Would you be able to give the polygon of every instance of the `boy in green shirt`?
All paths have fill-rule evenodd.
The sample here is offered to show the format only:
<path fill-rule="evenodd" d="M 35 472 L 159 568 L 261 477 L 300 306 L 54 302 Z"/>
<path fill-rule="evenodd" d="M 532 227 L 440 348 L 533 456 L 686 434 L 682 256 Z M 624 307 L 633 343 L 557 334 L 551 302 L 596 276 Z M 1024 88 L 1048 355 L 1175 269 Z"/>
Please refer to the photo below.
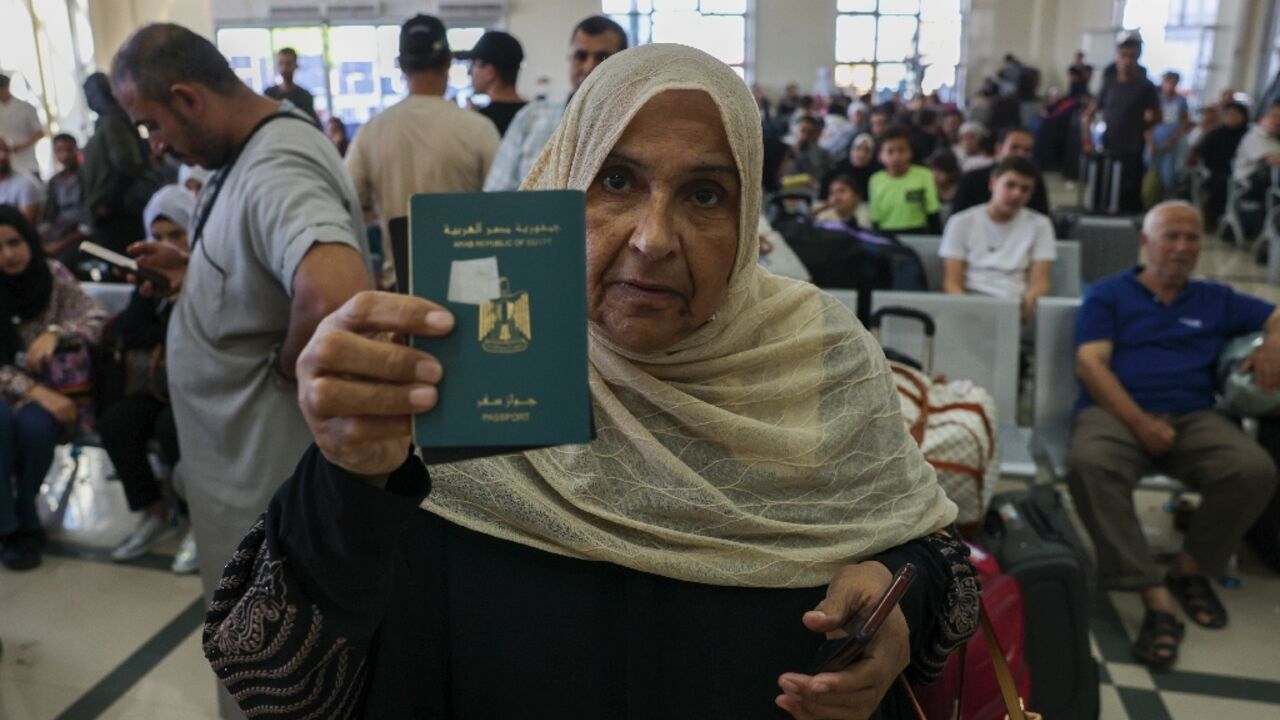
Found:
<path fill-rule="evenodd" d="M 881 136 L 879 158 L 885 169 L 872 175 L 869 182 L 870 217 L 876 229 L 897 233 L 918 233 L 940 234 L 942 230 L 937 190 L 931 172 L 923 167 L 912 165 L 911 134 L 908 128 L 901 126 L 888 127 Z"/>

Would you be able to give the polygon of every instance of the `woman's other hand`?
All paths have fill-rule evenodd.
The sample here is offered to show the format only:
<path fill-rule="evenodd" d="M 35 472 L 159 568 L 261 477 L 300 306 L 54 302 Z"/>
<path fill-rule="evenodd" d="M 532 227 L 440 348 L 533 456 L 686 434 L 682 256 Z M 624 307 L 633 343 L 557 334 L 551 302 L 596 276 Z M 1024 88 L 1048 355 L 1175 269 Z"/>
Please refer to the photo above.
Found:
<path fill-rule="evenodd" d="M 357 475 L 376 476 L 388 474 L 403 464 L 412 440 L 412 415 L 430 410 L 438 400 L 437 387 L 444 370 L 433 356 L 392 341 L 389 336 L 443 336 L 453 329 L 454 316 L 437 304 L 414 296 L 362 291 L 321 322 L 296 363 L 299 405 L 321 451 L 329 461 Z"/>
<path fill-rule="evenodd" d="M 40 385 L 34 385 L 28 394 L 26 400 L 38 404 L 56 420 L 60 425 L 69 425 L 77 419 L 78 411 L 73 401 L 60 393 Z"/>
<path fill-rule="evenodd" d="M 778 683 L 783 692 L 774 701 L 797 720 L 864 720 L 873 713 L 890 687 L 910 662 L 909 630 L 901 610 L 895 607 L 860 659 L 842 671 L 812 675 L 785 673 L 779 677 Z M 839 628 L 865 606 L 877 602 L 892 580 L 892 575 L 884 565 L 870 561 L 842 567 L 828 587 L 827 596 L 814 610 L 805 613 L 802 620 L 806 627 L 831 639 L 847 635 Z"/>
<path fill-rule="evenodd" d="M 26 351 L 25 362 L 28 370 L 34 374 L 40 375 L 56 351 L 59 340 L 58 334 L 47 332 L 37 337 L 29 346 Z"/>

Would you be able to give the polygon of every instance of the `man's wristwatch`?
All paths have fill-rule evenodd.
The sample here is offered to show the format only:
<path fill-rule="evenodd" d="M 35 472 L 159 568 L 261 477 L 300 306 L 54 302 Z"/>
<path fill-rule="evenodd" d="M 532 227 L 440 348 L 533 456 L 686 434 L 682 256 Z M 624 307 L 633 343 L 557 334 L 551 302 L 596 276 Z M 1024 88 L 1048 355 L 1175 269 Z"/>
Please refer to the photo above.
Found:
<path fill-rule="evenodd" d="M 60 340 L 62 336 L 62 329 L 60 325 L 55 323 L 48 325 L 45 329 L 45 333 L 53 335 Z"/>

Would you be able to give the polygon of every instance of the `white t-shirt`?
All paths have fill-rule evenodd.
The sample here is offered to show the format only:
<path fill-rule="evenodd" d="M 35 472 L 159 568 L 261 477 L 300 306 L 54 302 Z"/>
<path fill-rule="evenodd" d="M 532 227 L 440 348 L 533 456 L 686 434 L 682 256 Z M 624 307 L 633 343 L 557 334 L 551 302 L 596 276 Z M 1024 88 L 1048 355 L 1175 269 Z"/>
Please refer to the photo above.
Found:
<path fill-rule="evenodd" d="M 5 178 L 0 180 L 0 204 L 10 205 L 20 208 L 41 204 L 42 189 L 34 178 L 21 170 L 15 169 Z"/>
<path fill-rule="evenodd" d="M 1056 257 L 1055 237 L 1052 225 L 1048 218 L 1036 212 L 1023 208 L 1006 223 L 997 223 L 988 216 L 985 204 L 969 208 L 950 217 L 945 228 L 938 255 L 944 258 L 962 260 L 967 263 L 965 291 L 996 297 L 1021 298 L 1026 290 L 1028 270 L 1033 261 L 1054 261 Z"/>
<path fill-rule="evenodd" d="M 1266 158 L 1273 154 L 1280 154 L 1280 137 L 1272 135 L 1259 125 L 1255 124 L 1248 131 L 1242 139 L 1237 149 L 1234 161 L 1234 177 L 1243 182 L 1248 182 L 1253 174 L 1263 168 Z"/>
<path fill-rule="evenodd" d="M 17 143 L 25 142 L 38 131 L 44 132 L 36 108 L 30 104 L 12 96 L 8 102 L 0 102 L 0 136 L 11 146 Z M 13 167 L 35 175 L 39 174 L 39 167 L 33 146 L 11 155 L 11 163 Z"/>

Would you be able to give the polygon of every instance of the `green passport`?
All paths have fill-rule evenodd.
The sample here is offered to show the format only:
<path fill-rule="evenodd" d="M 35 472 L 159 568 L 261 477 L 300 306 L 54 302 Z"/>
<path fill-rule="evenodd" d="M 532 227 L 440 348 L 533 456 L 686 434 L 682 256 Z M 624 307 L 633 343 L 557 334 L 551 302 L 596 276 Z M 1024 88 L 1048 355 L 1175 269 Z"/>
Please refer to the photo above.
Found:
<path fill-rule="evenodd" d="M 438 357 L 445 371 L 436 408 L 415 418 L 414 433 L 418 447 L 461 451 L 461 455 L 437 454 L 443 461 L 520 449 L 589 442 L 593 435 L 588 379 L 585 267 L 585 195 L 577 191 L 530 191 L 499 193 L 420 194 L 411 198 L 409 214 L 409 293 L 444 305 L 456 316 L 455 330 L 444 338 L 416 338 L 413 345 Z"/>

